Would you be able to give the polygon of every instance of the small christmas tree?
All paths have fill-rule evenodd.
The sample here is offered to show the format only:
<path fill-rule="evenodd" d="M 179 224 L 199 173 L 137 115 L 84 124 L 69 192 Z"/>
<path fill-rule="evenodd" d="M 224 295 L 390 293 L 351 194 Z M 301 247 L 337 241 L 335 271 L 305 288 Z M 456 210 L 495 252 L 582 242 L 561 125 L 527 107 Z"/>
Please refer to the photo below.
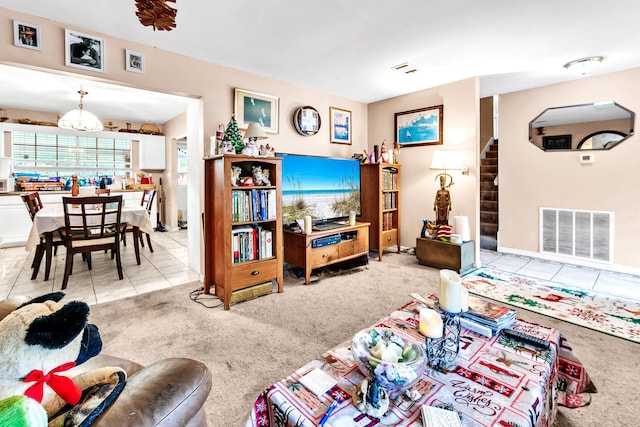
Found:
<path fill-rule="evenodd" d="M 242 151 L 243 147 L 243 143 L 241 135 L 234 115 L 236 114 L 232 113 L 230 121 L 228 122 L 224 136 L 224 141 L 227 141 L 231 143 L 238 154 Z"/>

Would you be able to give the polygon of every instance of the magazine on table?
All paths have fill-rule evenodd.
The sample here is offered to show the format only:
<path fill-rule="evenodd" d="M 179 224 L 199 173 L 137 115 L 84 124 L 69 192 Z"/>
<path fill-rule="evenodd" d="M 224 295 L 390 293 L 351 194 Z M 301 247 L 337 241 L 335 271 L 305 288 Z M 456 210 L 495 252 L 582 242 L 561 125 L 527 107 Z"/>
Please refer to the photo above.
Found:
<path fill-rule="evenodd" d="M 471 296 L 469 296 L 469 310 L 463 313 L 462 316 L 475 322 L 489 327 L 495 332 L 508 327 L 512 325 L 515 320 L 516 312 L 510 308 L 491 302 Z"/>

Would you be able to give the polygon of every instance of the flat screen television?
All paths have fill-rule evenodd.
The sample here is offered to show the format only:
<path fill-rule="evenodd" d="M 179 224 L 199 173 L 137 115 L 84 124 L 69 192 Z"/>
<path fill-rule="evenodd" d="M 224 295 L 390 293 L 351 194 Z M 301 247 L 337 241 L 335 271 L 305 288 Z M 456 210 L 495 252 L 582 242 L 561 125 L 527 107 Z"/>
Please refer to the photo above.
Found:
<path fill-rule="evenodd" d="M 311 216 L 314 229 L 326 229 L 334 226 L 338 227 L 347 224 L 350 211 L 355 211 L 357 218 L 361 213 L 360 186 L 360 160 L 280 153 L 276 156 L 282 158 L 282 192 L 283 224 L 288 225 L 296 224 L 296 220 L 301 220 L 307 215 Z"/>

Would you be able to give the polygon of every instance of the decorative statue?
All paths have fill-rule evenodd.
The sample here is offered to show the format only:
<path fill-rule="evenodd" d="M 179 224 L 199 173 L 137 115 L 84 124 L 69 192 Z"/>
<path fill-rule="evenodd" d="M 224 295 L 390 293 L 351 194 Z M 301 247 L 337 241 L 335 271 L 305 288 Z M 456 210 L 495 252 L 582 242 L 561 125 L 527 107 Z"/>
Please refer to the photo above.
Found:
<path fill-rule="evenodd" d="M 448 219 L 450 210 L 452 206 L 451 202 L 450 193 L 448 189 L 452 184 L 446 185 L 446 179 L 448 175 L 452 183 L 453 181 L 451 176 L 443 173 L 439 175 L 440 181 L 440 189 L 437 191 L 434 202 L 434 210 L 436 213 L 436 221 L 435 221 L 437 225 L 448 225 Z"/>
<path fill-rule="evenodd" d="M 391 163 L 392 159 L 391 158 L 391 154 L 388 150 L 386 146 L 386 140 L 384 140 L 381 145 L 381 149 L 379 162 L 382 163 Z"/>
<path fill-rule="evenodd" d="M 261 186 L 267 186 L 271 185 L 269 178 L 269 169 L 263 169 L 259 166 L 252 166 L 252 170 L 254 185 Z"/>
<path fill-rule="evenodd" d="M 232 186 L 236 186 L 240 185 L 240 176 L 242 172 L 241 168 L 236 166 L 232 166 L 231 179 L 231 184 Z"/>

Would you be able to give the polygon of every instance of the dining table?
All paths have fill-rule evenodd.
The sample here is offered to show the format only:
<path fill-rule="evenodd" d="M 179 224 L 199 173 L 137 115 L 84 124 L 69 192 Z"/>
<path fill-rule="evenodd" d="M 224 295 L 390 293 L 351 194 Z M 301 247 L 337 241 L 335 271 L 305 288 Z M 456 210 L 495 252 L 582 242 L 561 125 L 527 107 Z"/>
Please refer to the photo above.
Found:
<path fill-rule="evenodd" d="M 44 281 L 48 280 L 50 274 L 53 249 L 53 233 L 60 229 L 65 227 L 65 220 L 64 209 L 62 205 L 54 204 L 46 205 L 39 211 L 35 215 L 25 247 L 25 251 L 31 251 L 41 244 L 41 235 L 45 236 L 45 270 Z M 123 205 L 121 212 L 121 223 L 130 225 L 134 228 L 133 233 L 134 236 L 138 235 L 138 231 L 140 231 L 151 234 L 154 230 L 149 214 L 145 207 L 140 205 L 133 205 L 129 206 Z M 134 246 L 137 264 L 141 265 L 138 239 L 134 238 Z M 36 274 L 31 277 L 35 278 Z"/>
<path fill-rule="evenodd" d="M 449 369 L 439 370 L 427 367 L 418 381 L 405 393 L 392 402 L 384 416 L 377 417 L 359 412 L 352 399 L 364 377 L 350 351 L 351 341 L 346 341 L 326 351 L 319 359 L 310 361 L 264 390 L 257 398 L 245 427 L 309 427 L 314 426 L 339 427 L 423 426 L 421 406 L 432 406 L 457 412 L 463 427 L 480 426 L 509 426 L 550 427 L 554 423 L 558 406 L 579 407 L 588 405 L 595 388 L 587 372 L 559 330 L 518 318 L 511 327 L 519 331 L 542 339 L 549 344 L 548 348 L 540 348 L 501 333 L 488 337 L 463 328 L 460 335 L 460 352 Z M 387 328 L 407 334 L 425 344 L 425 337 L 419 333 L 419 310 L 425 306 L 416 301 L 411 301 L 374 323 L 375 328 Z M 302 378 L 318 368 L 334 380 L 326 392 L 317 394 L 305 386 Z M 438 300 L 433 294 L 423 297 L 432 303 Z M 323 417 L 333 404 L 330 417 Z"/>

